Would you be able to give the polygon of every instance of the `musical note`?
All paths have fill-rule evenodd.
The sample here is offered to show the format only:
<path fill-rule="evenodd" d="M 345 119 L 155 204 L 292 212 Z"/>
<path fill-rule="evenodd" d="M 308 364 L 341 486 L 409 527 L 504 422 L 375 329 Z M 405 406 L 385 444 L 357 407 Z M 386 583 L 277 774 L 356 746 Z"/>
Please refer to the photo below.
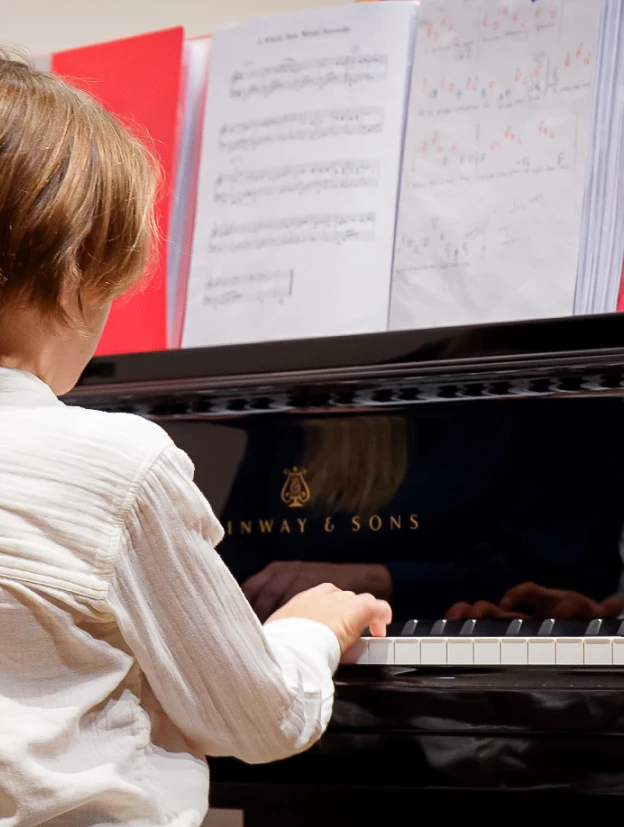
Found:
<path fill-rule="evenodd" d="M 246 203 L 255 203 L 259 198 L 295 193 L 300 195 L 309 192 L 319 193 L 334 190 L 371 187 L 377 187 L 379 176 L 379 162 L 374 160 L 351 161 L 346 160 L 330 162 L 315 162 L 262 169 L 218 176 L 215 185 L 215 201 L 221 203 L 241 204 Z"/>
<path fill-rule="evenodd" d="M 349 241 L 374 239 L 375 229 L 375 215 L 371 213 L 348 214 L 310 215 L 250 222 L 215 225 L 212 230 L 209 243 L 209 252 L 240 252 L 265 248 L 323 242 L 337 244 Z"/>
<path fill-rule="evenodd" d="M 505 114 L 497 113 L 491 117 L 468 128 L 462 123 L 453 131 L 448 126 L 421 135 L 420 143 L 411 154 L 410 165 L 403 171 L 406 188 L 418 188 L 500 178 L 513 178 L 520 175 L 539 175 L 566 170 L 576 163 L 577 150 L 574 139 L 576 132 L 576 116 L 572 113 L 559 113 L 543 118 L 537 115 L 520 122 L 515 119 L 504 121 Z"/>
<path fill-rule="evenodd" d="M 388 59 L 386 55 L 372 54 L 366 55 L 352 54 L 335 58 L 327 58 L 305 61 L 286 60 L 279 64 L 273 66 L 236 72 L 231 75 L 230 90 L 231 97 L 245 100 L 254 96 L 271 96 L 283 92 L 294 91 L 298 92 L 306 88 L 313 87 L 323 89 L 328 86 L 343 85 L 350 87 L 356 84 L 382 81 L 386 80 Z"/>
<path fill-rule="evenodd" d="M 441 217 L 431 217 L 421 232 L 404 232 L 396 239 L 402 248 L 401 264 L 395 271 L 395 275 L 402 276 L 424 270 L 446 270 L 452 268 L 472 267 L 484 258 L 486 251 L 486 224 L 481 221 L 474 222 L 465 229 L 452 226 Z"/>
<path fill-rule="evenodd" d="M 422 5 L 418 28 L 418 52 L 426 54 L 432 52 L 444 54 L 447 65 L 450 56 L 453 61 L 461 61 L 473 59 L 477 55 L 478 38 L 477 16 L 473 15 L 457 15 L 451 7 L 438 4 L 427 3 Z"/>
<path fill-rule="evenodd" d="M 282 302 L 293 294 L 294 270 L 280 270 L 243 275 L 211 277 L 204 283 L 203 304 L 216 309 L 225 305 L 238 303 L 275 301 Z"/>

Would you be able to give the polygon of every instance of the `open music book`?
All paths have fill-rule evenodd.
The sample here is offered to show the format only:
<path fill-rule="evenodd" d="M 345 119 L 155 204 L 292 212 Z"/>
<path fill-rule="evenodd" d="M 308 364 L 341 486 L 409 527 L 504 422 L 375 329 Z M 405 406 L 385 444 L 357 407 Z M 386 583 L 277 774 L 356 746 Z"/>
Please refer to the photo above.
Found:
<path fill-rule="evenodd" d="M 392 0 L 382 3 L 356 4 L 278 16 L 216 31 L 213 44 L 183 345 L 193 346 L 537 318 L 615 310 L 620 279 L 623 234 L 605 226 L 601 212 L 615 209 L 619 180 L 605 184 L 604 148 L 608 140 L 612 158 L 618 157 L 620 60 L 618 52 L 621 3 L 605 4 L 597 0 Z M 610 120 L 598 116 L 611 104 Z"/>

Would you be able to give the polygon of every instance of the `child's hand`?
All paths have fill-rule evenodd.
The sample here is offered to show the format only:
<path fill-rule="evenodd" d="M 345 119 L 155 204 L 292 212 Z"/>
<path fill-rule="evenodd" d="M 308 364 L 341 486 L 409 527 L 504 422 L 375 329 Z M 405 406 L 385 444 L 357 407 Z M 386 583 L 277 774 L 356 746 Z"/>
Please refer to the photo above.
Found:
<path fill-rule="evenodd" d="M 372 594 L 363 594 L 357 595 L 350 591 L 342 591 L 333 585 L 325 583 L 298 594 L 268 618 L 267 623 L 283 618 L 306 618 L 318 621 L 328 626 L 337 636 L 342 653 L 346 652 L 359 638 L 364 630 L 368 628 L 373 636 L 384 637 L 386 633 L 386 625 L 391 622 L 392 614 L 390 606 L 386 601 L 377 599 Z"/>

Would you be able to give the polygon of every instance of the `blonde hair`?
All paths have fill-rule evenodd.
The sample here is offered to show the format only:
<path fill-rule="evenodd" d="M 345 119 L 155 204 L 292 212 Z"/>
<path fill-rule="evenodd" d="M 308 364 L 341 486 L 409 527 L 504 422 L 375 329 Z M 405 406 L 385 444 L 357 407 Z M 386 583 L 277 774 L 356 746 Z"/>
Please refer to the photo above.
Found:
<path fill-rule="evenodd" d="M 367 517 L 375 513 L 392 499 L 404 481 L 409 465 L 409 436 L 405 417 L 393 415 L 331 417 L 304 421 L 305 449 L 302 464 L 306 469 L 311 492 L 311 504 L 320 508 L 357 514 Z"/>
<path fill-rule="evenodd" d="M 5 51 L 0 51 L 0 315 L 10 308 L 36 304 L 44 318 L 67 325 L 71 321 L 64 305 L 64 297 L 72 294 L 81 312 L 86 300 L 106 304 L 138 280 L 146 268 L 154 235 L 154 202 L 157 185 L 157 167 L 149 151 L 91 97 L 71 87 L 58 77 L 38 70 Z"/>

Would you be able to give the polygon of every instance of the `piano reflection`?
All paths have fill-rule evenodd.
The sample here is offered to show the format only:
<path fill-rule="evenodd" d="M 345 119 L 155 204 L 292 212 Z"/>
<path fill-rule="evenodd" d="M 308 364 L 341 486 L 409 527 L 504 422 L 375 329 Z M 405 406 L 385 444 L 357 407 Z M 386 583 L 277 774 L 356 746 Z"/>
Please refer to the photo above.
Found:
<path fill-rule="evenodd" d="M 298 591 L 331 579 L 343 588 L 366 591 L 391 600 L 396 621 L 459 617 L 468 603 L 477 618 L 485 614 L 564 616 L 576 607 L 547 597 L 563 591 L 583 594 L 589 601 L 577 610 L 587 613 L 617 593 L 622 567 L 619 547 L 624 515 L 622 404 L 617 400 L 577 400 L 563 404 L 550 400 L 520 400 L 495 405 L 471 404 L 412 408 L 410 412 L 299 417 L 257 417 L 220 425 L 216 440 L 238 442 L 238 466 L 229 472 L 232 487 L 220 514 L 227 533 L 220 552 L 246 591 L 262 620 Z M 209 427 L 203 426 L 201 439 L 189 447 L 204 486 L 212 468 L 215 479 L 207 487 L 219 487 Z M 507 611 L 495 611 L 510 589 L 531 581 L 548 590 L 544 596 L 525 593 Z M 617 598 L 604 606 L 608 617 L 623 608 Z"/>

